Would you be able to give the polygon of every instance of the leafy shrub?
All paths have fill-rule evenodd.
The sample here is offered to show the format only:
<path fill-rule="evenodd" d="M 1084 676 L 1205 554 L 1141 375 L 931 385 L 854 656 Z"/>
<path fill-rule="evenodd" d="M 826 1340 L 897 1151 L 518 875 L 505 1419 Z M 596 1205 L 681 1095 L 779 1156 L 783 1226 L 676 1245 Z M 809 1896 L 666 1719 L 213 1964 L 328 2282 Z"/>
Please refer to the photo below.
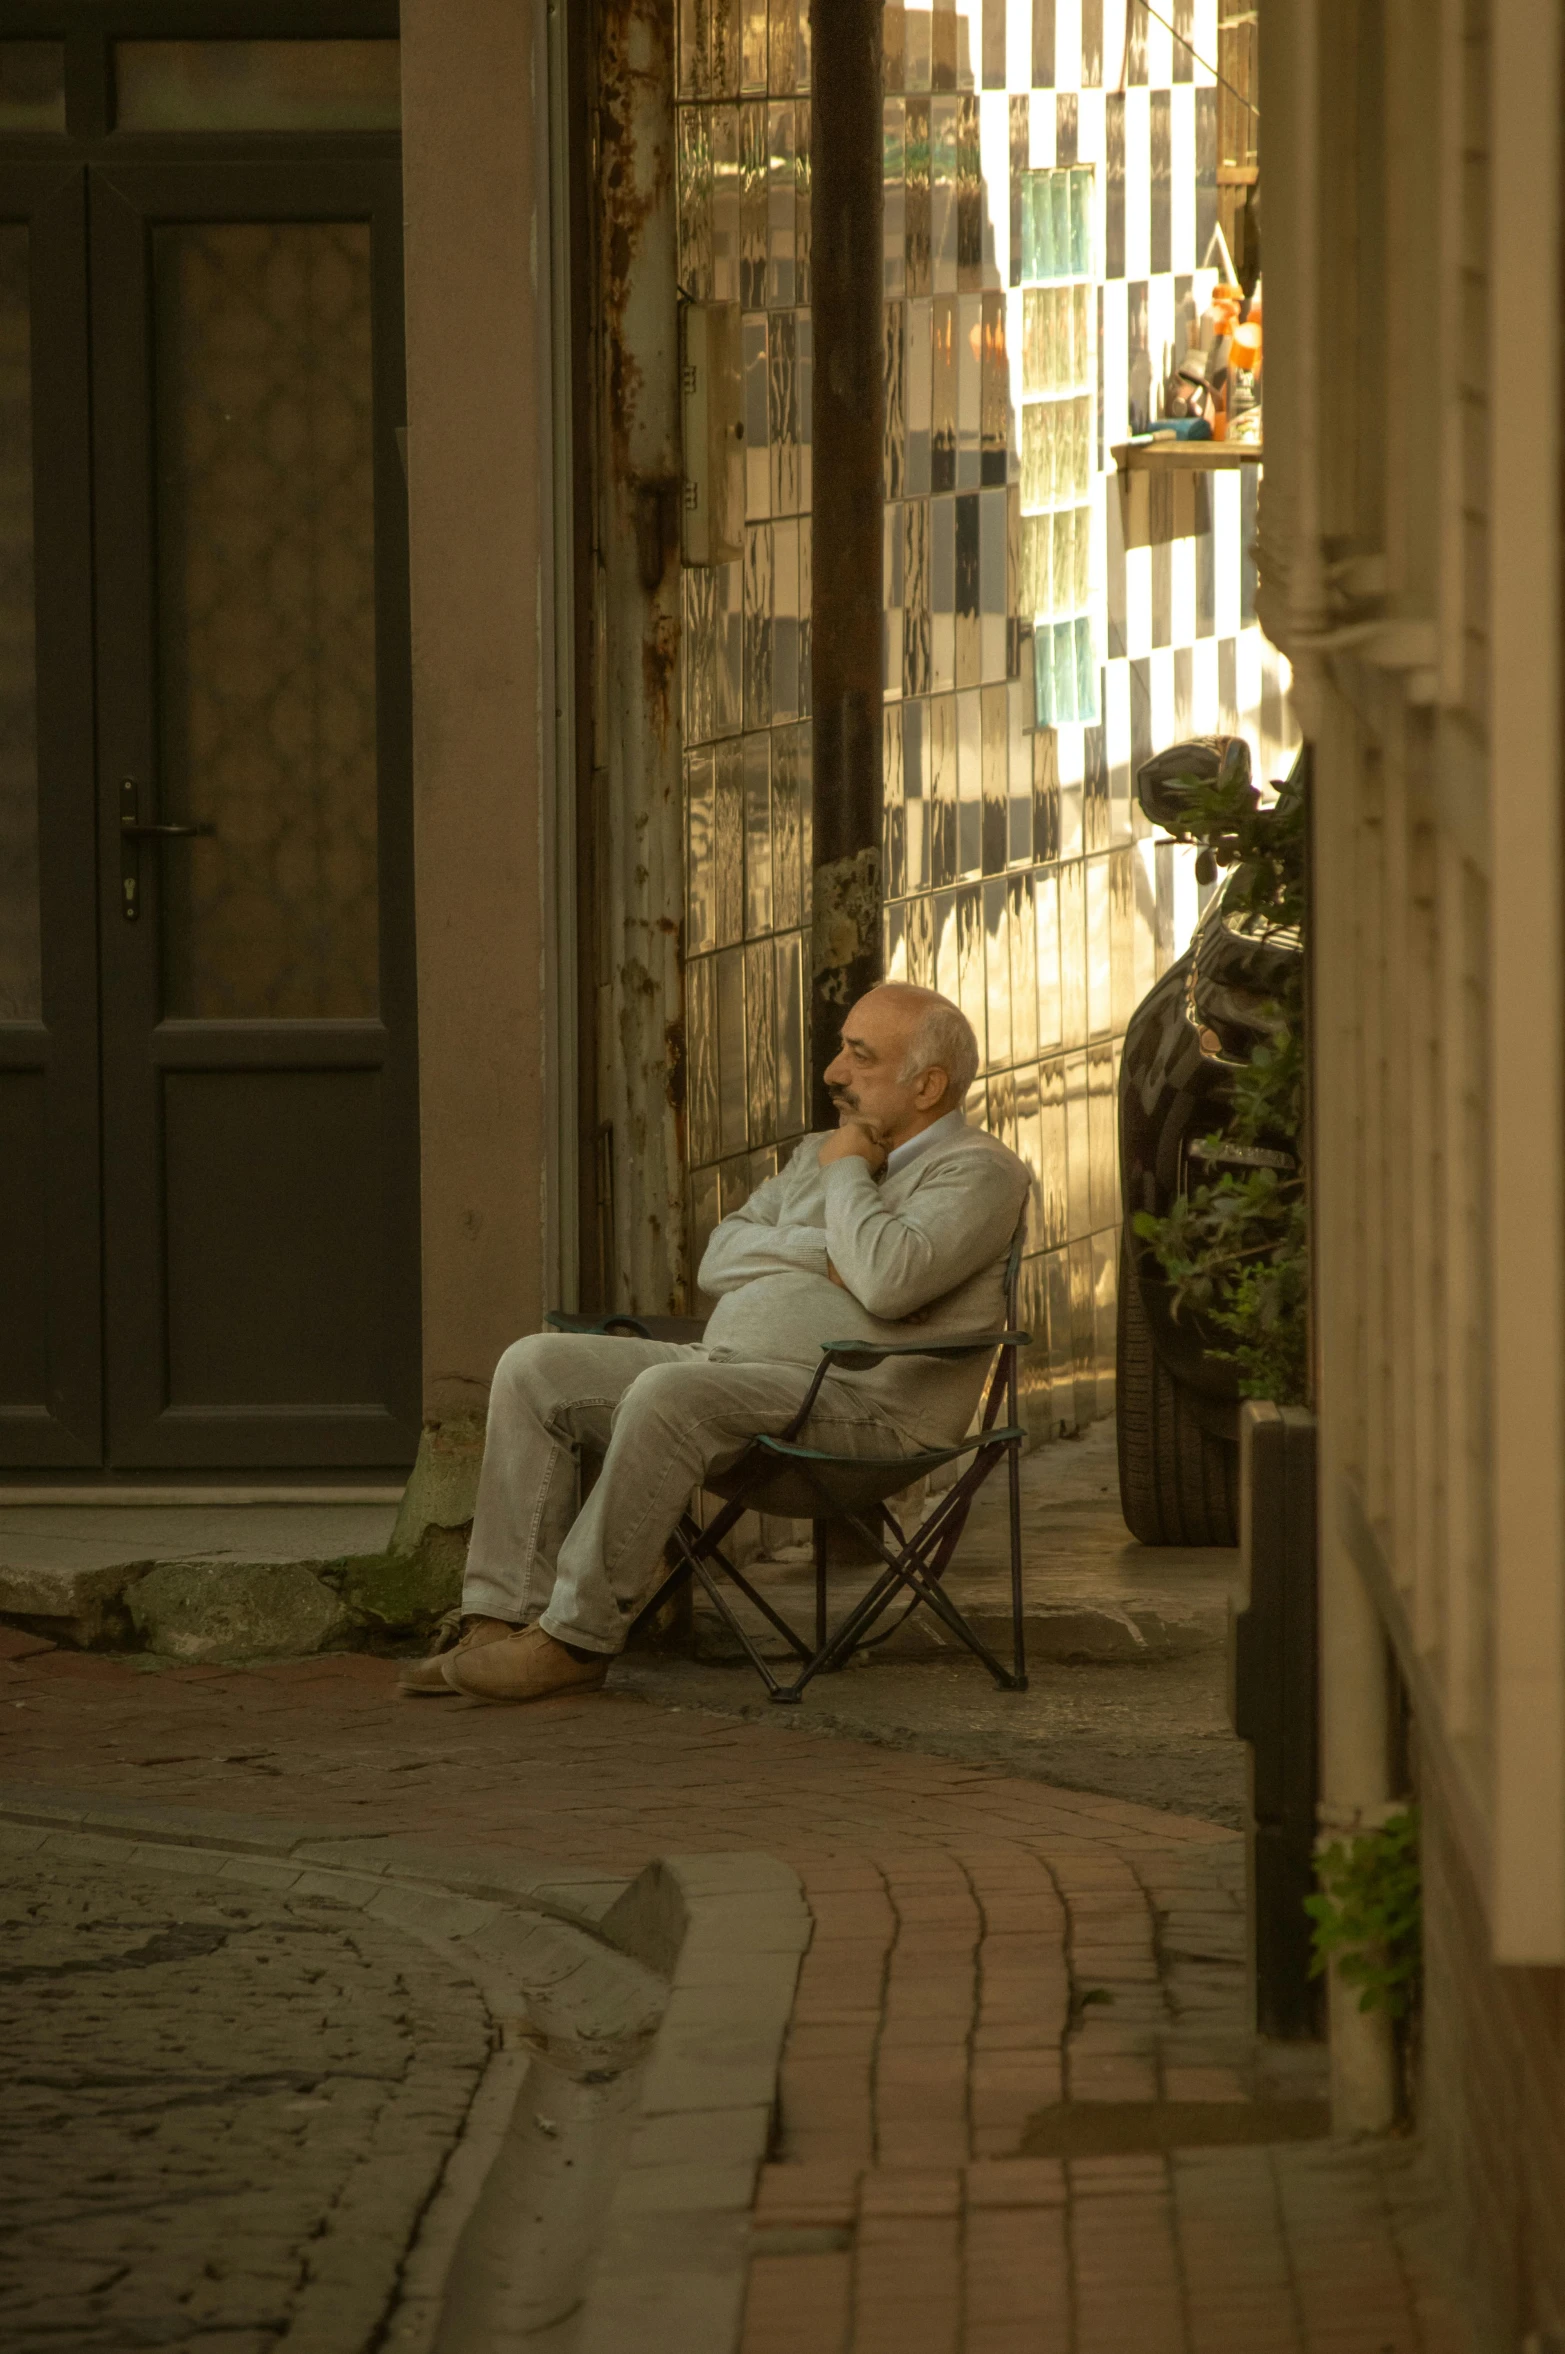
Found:
<path fill-rule="evenodd" d="M 1317 1893 L 1304 1901 L 1314 1924 L 1312 1974 L 1321 1975 L 1334 1960 L 1344 1983 L 1358 1989 L 1360 2011 L 1383 2010 L 1396 2022 L 1417 2012 L 1422 1980 L 1422 1918 L 1418 1810 L 1409 1807 L 1393 1815 L 1377 1829 L 1328 1846 L 1316 1859 Z"/>
<path fill-rule="evenodd" d="M 1303 1175 L 1258 1167 L 1223 1172 L 1186 1190 L 1162 1219 L 1145 1210 L 1134 1217 L 1135 1232 L 1150 1245 L 1173 1289 L 1173 1314 L 1198 1313 L 1208 1328 L 1231 1339 L 1211 1352 L 1238 1365 L 1240 1393 L 1288 1404 L 1303 1402 L 1308 1384 L 1309 1219 Z M 1197 869 L 1210 881 L 1220 866 L 1232 869 L 1223 902 L 1224 918 L 1260 943 L 1298 944 L 1304 932 L 1306 813 L 1302 795 L 1285 795 L 1273 808 L 1260 808 L 1248 783 L 1192 781 L 1184 832 L 1204 842 Z M 1229 1116 L 1224 1128 L 1201 1140 L 1202 1149 L 1216 1154 L 1225 1145 L 1283 1147 L 1302 1170 L 1305 1066 L 1303 959 L 1296 955 L 1278 960 L 1279 994 L 1255 1008 L 1262 1032 L 1229 1084 Z"/>

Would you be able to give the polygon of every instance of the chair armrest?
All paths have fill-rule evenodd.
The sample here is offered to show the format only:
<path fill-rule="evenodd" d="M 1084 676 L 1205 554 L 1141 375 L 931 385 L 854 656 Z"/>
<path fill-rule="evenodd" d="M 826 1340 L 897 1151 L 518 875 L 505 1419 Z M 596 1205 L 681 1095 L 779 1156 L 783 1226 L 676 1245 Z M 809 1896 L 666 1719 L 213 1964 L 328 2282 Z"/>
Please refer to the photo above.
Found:
<path fill-rule="evenodd" d="M 952 1335 L 944 1340 L 876 1345 L 850 1340 L 821 1343 L 822 1354 L 798 1413 L 779 1435 L 786 1443 L 795 1440 L 807 1422 L 827 1372 L 839 1367 L 851 1370 L 868 1369 L 889 1358 L 920 1356 L 959 1358 L 992 1355 L 996 1348 L 1028 1343 L 1031 1334 L 1008 1330 L 979 1334 Z"/>
<path fill-rule="evenodd" d="M 1029 1345 L 1033 1336 L 1027 1331 L 1003 1330 L 977 1334 L 954 1335 L 943 1341 L 928 1340 L 890 1344 L 869 1344 L 850 1340 L 821 1343 L 823 1352 L 835 1365 L 851 1369 L 867 1369 L 889 1358 L 920 1356 L 957 1359 L 992 1354 L 997 1348 Z"/>
<path fill-rule="evenodd" d="M 661 1342 L 687 1345 L 699 1342 L 704 1334 L 706 1319 L 653 1315 L 634 1315 L 624 1311 L 597 1318 L 556 1310 L 546 1313 L 545 1323 L 553 1329 L 564 1332 L 611 1337 L 634 1337 Z"/>

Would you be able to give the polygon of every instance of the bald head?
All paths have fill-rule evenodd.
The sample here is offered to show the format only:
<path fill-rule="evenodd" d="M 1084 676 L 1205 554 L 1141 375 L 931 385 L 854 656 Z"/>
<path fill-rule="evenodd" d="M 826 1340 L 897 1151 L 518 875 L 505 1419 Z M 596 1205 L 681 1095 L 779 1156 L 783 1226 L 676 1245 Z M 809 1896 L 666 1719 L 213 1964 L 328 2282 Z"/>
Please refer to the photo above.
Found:
<path fill-rule="evenodd" d="M 931 1068 L 945 1072 L 950 1109 L 959 1107 L 977 1074 L 980 1058 L 976 1037 L 966 1017 L 952 1001 L 936 991 L 907 983 L 882 983 L 871 995 L 890 1000 L 908 1024 L 908 1049 L 902 1077 L 910 1081 Z"/>
<path fill-rule="evenodd" d="M 827 1088 L 841 1117 L 870 1126 L 890 1150 L 961 1105 L 978 1069 L 979 1053 L 973 1030 L 958 1007 L 938 992 L 893 981 L 878 986 L 852 1006 L 843 1024 L 841 1050 L 825 1074 Z"/>

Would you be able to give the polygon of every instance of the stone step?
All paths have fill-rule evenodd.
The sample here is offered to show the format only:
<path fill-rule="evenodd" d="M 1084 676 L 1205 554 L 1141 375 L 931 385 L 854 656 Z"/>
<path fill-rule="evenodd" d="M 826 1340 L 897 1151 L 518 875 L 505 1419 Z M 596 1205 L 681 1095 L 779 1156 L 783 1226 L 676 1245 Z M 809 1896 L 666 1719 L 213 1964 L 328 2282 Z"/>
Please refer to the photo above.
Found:
<path fill-rule="evenodd" d="M 331 1648 L 372 1646 L 429 1629 L 459 1598 L 463 1544 L 459 1531 L 428 1530 L 416 1551 L 392 1552 L 394 1501 L 172 1503 L 165 1492 L 156 1502 L 0 1504 L 0 1620 L 56 1641 L 89 1649 L 134 1650 L 192 1663 L 300 1656 Z"/>

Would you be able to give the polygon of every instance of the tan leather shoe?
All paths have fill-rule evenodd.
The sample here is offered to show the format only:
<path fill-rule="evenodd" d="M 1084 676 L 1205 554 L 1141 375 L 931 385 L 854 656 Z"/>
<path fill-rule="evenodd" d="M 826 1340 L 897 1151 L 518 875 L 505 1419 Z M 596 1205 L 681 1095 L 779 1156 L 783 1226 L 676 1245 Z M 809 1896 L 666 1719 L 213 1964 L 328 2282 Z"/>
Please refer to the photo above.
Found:
<path fill-rule="evenodd" d="M 609 1662 L 607 1655 L 584 1662 L 535 1624 L 524 1629 L 508 1629 L 503 1640 L 445 1654 L 440 1663 L 450 1689 L 468 1696 L 495 1702 L 526 1702 L 574 1691 L 595 1690 L 603 1684 Z"/>
<path fill-rule="evenodd" d="M 443 1671 L 447 1660 L 461 1652 L 495 1642 L 518 1632 L 512 1622 L 474 1615 L 464 1621 L 457 1643 L 420 1660 L 406 1663 L 399 1673 L 399 1691 L 405 1697 L 450 1697 L 455 1689 L 446 1679 Z"/>

